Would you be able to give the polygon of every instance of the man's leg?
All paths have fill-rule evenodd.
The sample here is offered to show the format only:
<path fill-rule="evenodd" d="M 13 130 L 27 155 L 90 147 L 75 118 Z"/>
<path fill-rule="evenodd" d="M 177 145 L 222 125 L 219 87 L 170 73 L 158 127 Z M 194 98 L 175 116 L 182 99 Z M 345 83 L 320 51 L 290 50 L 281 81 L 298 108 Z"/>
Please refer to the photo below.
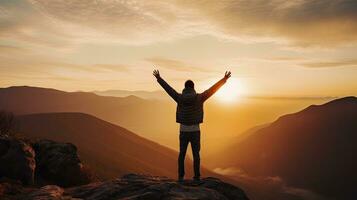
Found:
<path fill-rule="evenodd" d="M 183 178 L 185 174 L 185 168 L 184 164 L 186 152 L 187 150 L 188 142 L 189 142 L 187 133 L 183 132 L 180 132 L 180 150 L 178 160 L 178 173 L 179 179 Z"/>
<path fill-rule="evenodd" d="M 191 145 L 193 157 L 194 171 L 194 179 L 199 180 L 200 178 L 200 153 L 199 155 L 200 149 L 200 131 L 196 132 L 192 132 L 191 139 Z"/>

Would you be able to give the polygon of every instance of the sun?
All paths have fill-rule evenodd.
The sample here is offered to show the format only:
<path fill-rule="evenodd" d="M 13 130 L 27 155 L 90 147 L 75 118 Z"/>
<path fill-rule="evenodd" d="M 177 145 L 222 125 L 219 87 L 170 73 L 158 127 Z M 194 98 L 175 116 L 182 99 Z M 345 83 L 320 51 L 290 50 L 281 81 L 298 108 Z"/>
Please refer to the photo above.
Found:
<path fill-rule="evenodd" d="M 226 84 L 222 86 L 223 87 L 219 89 L 215 95 L 215 97 L 219 100 L 223 102 L 235 102 L 239 100 L 244 92 L 244 88 L 241 82 L 236 78 L 232 78 L 228 80 L 227 80 Z"/>

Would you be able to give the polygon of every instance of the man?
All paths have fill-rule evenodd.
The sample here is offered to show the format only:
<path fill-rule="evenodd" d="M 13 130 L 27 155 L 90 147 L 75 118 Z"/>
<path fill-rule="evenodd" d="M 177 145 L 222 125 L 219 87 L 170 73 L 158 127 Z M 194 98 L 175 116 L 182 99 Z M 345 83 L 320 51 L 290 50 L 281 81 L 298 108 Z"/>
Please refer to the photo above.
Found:
<path fill-rule="evenodd" d="M 203 121 L 203 103 L 217 91 L 231 76 L 231 72 L 226 72 L 224 77 L 207 90 L 202 93 L 196 93 L 193 81 L 189 80 L 185 81 L 185 87 L 181 94 L 177 92 L 167 83 L 162 79 L 158 70 L 154 70 L 153 74 L 157 79 L 158 82 L 169 95 L 175 100 L 177 104 L 176 117 L 176 122 L 180 124 L 180 150 L 178 160 L 178 181 L 182 182 L 184 178 L 185 173 L 184 168 L 184 162 L 187 148 L 189 143 L 191 143 L 192 153 L 193 153 L 194 173 L 194 180 L 199 182 L 200 178 L 200 157 L 199 153 L 200 149 L 200 125 Z"/>

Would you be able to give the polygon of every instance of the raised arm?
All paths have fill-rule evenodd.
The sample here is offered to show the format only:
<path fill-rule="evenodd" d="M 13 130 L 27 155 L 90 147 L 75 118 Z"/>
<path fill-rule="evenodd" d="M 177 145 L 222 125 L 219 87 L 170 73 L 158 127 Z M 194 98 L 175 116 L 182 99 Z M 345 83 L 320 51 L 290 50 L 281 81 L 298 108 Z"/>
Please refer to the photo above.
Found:
<path fill-rule="evenodd" d="M 177 102 L 179 94 L 164 80 L 162 79 L 158 70 L 155 70 L 154 69 L 153 74 L 156 78 L 158 82 L 162 87 L 169 95 L 170 96 Z"/>
<path fill-rule="evenodd" d="M 225 84 L 227 80 L 231 77 L 231 73 L 230 71 L 226 71 L 224 77 L 208 89 L 204 91 L 201 95 L 202 95 L 202 101 L 205 101 L 215 93 L 219 88 Z"/>

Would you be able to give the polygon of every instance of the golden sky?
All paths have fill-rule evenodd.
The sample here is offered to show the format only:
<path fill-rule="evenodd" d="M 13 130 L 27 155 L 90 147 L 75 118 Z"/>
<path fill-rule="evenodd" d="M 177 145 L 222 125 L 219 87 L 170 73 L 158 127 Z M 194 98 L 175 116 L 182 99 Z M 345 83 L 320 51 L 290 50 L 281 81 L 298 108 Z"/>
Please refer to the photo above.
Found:
<path fill-rule="evenodd" d="M 230 70 L 247 95 L 312 96 L 334 96 L 357 95 L 357 1 L 349 0 L 224 0 L 220 1 L 206 0 L 125 1 L 117 0 L 0 0 L 0 87 L 15 85 L 26 85 L 55 88 L 68 91 L 82 90 L 86 91 L 114 89 L 133 90 L 156 90 L 160 88 L 152 77 L 152 70 L 157 67 L 165 79 L 180 91 L 183 86 L 183 82 L 189 78 L 195 81 L 199 91 L 205 89 L 209 84 L 223 76 L 225 70 Z"/>

